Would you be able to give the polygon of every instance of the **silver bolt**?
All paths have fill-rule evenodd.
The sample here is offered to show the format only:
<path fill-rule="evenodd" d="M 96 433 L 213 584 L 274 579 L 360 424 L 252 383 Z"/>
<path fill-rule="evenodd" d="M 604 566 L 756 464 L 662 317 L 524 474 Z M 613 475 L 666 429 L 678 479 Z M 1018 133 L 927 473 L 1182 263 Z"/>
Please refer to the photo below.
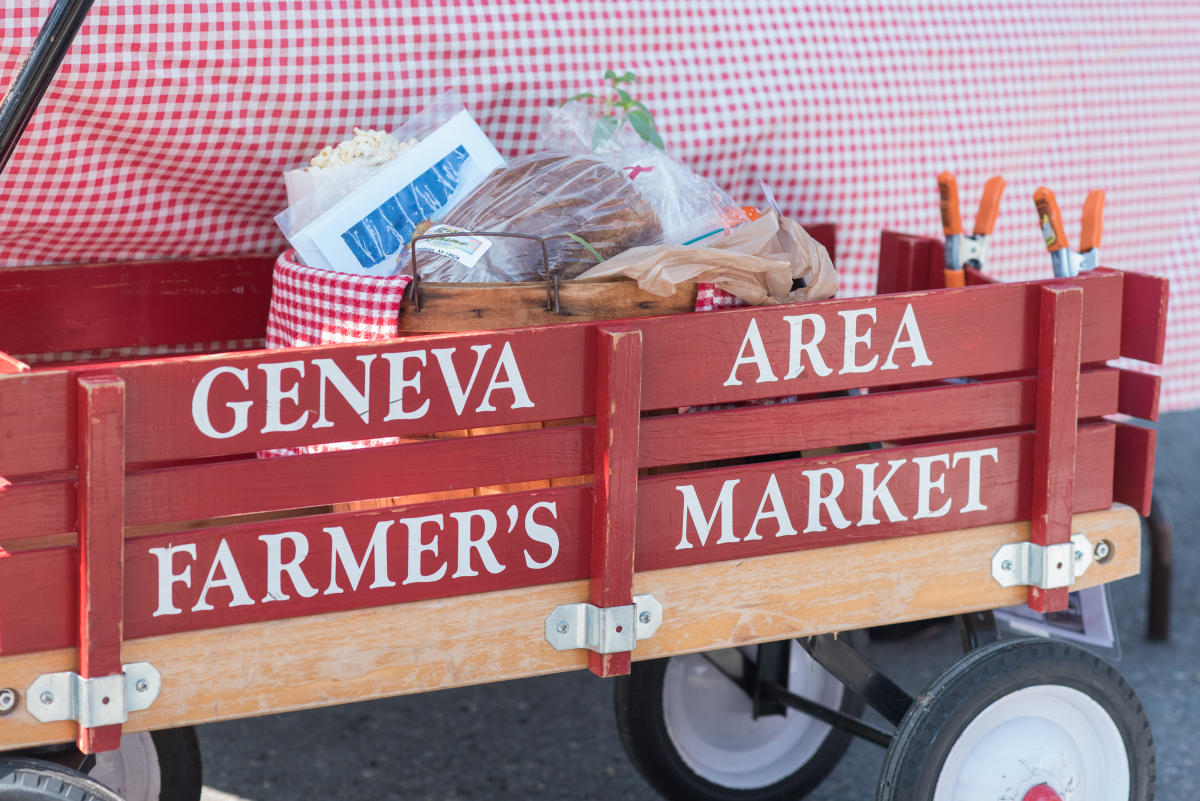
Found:
<path fill-rule="evenodd" d="M 639 622 L 648 625 L 651 621 L 652 617 L 649 611 L 642 611 L 639 615 Z"/>
<path fill-rule="evenodd" d="M 562 622 L 557 625 L 557 630 L 559 634 L 566 634 L 569 630 L 569 626 L 567 622 Z"/>
<path fill-rule="evenodd" d="M 1080 550 L 1076 550 L 1074 553 L 1074 558 L 1077 563 L 1083 560 L 1084 556 L 1083 552 Z"/>
<path fill-rule="evenodd" d="M 48 691 L 43 691 L 39 697 L 40 702 L 44 705 L 49 705 L 53 704 L 54 700 L 54 696 L 52 692 Z"/>
<path fill-rule="evenodd" d="M 1106 559 L 1111 554 L 1111 549 L 1107 541 L 1099 541 L 1094 548 L 1094 556 L 1098 561 Z"/>
<path fill-rule="evenodd" d="M 140 693 L 144 693 L 148 691 L 150 687 L 149 681 L 144 678 L 138 680 L 135 684 L 136 691 Z"/>
<path fill-rule="evenodd" d="M 1004 560 L 1000 566 L 1003 571 L 1008 572 L 1013 570 L 1013 564 L 1011 560 Z"/>
<path fill-rule="evenodd" d="M 17 699 L 16 693 L 11 688 L 0 689 L 0 714 L 4 714 L 10 712 L 15 707 Z"/>

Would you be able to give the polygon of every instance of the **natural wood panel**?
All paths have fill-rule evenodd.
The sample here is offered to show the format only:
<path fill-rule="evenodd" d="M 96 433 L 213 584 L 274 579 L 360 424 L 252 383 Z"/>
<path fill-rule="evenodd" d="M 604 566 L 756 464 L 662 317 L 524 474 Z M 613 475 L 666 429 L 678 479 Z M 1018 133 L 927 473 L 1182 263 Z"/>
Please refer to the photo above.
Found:
<path fill-rule="evenodd" d="M 556 651 L 544 641 L 544 619 L 555 606 L 587 599 L 588 580 L 150 638 L 127 643 L 125 661 L 151 661 L 163 675 L 163 692 L 151 708 L 130 715 L 127 732 L 235 718 L 586 668 L 586 652 Z M 1025 599 L 1024 587 L 1001 588 L 990 576 L 991 557 L 1000 545 L 1029 539 L 1029 524 L 1010 524 L 637 574 L 633 591 L 653 594 L 664 605 L 664 623 L 654 637 L 641 641 L 632 656 L 638 660 L 817 633 L 844 630 L 1018 604 Z M 1077 516 L 1072 529 L 1113 544 L 1113 558 L 1105 564 L 1094 564 L 1076 584 L 1076 589 L 1134 575 L 1140 567 L 1140 522 L 1133 509 L 1119 508 Z M 0 685 L 24 691 L 40 673 L 77 669 L 76 650 L 60 650 L 0 658 Z M 0 725 L 0 747 L 12 748 L 72 739 L 73 723 L 37 724 L 22 705 Z"/>

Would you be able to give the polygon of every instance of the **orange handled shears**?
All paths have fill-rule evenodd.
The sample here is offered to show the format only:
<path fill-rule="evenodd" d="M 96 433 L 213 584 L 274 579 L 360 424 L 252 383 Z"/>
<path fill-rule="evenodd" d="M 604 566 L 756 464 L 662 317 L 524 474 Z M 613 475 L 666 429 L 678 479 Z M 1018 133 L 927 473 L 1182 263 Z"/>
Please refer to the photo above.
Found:
<path fill-rule="evenodd" d="M 975 221 L 974 231 L 971 235 L 964 234 L 960 215 L 957 185 L 954 175 L 948 172 L 944 172 L 938 176 L 941 215 L 946 242 L 945 249 L 945 283 L 947 287 L 961 287 L 965 285 L 965 267 L 969 266 L 979 270 L 985 269 L 986 263 L 988 239 L 993 232 L 999 209 L 1000 199 L 1006 185 L 1002 177 L 994 176 L 986 182 Z"/>
<path fill-rule="evenodd" d="M 1083 207 L 1080 248 L 1079 252 L 1070 250 L 1058 205 L 1052 190 L 1040 186 L 1034 193 L 1034 200 L 1046 246 L 1051 256 L 1055 277 L 1068 277 L 1077 275 L 1082 271 L 1093 270 L 1097 265 L 1102 229 L 1102 215 L 1105 198 L 1104 190 L 1095 190 L 1088 193 Z"/>

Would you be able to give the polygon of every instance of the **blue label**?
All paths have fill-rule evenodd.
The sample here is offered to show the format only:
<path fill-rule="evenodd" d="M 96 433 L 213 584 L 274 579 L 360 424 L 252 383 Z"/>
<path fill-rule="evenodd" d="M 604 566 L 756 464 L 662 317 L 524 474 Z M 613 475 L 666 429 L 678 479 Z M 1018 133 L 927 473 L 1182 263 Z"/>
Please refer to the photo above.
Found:
<path fill-rule="evenodd" d="M 445 204 L 458 185 L 460 173 L 469 156 L 465 146 L 460 146 L 416 178 L 342 234 L 342 238 L 361 266 L 368 267 L 379 264 L 406 244 L 412 236 L 417 224 L 428 219 Z"/>

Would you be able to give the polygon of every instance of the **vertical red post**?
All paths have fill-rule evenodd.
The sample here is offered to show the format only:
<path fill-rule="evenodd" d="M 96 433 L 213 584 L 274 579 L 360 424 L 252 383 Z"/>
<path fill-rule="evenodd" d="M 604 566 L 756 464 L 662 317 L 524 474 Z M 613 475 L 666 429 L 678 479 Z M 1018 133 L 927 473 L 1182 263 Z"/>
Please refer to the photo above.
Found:
<path fill-rule="evenodd" d="M 79 675 L 84 679 L 122 674 L 123 670 L 121 647 L 123 632 L 123 566 L 125 388 L 123 380 L 111 375 L 79 377 L 77 388 L 78 421 L 79 592 L 80 658 Z M 118 724 L 92 728 L 80 727 L 77 740 L 79 749 L 84 753 L 113 750 L 119 747 L 122 726 Z"/>
<path fill-rule="evenodd" d="M 590 603 L 598 607 L 628 606 L 633 603 L 633 589 L 638 449 L 642 377 L 642 334 L 638 329 L 600 328 L 599 333 L 596 385 L 596 415 L 593 524 L 592 530 Z M 598 676 L 627 675 L 631 666 L 631 654 L 627 652 L 604 654 L 590 652 L 589 669 Z"/>
<path fill-rule="evenodd" d="M 1031 511 L 1031 542 L 1043 546 L 1070 542 L 1073 517 L 1077 422 L 1082 326 L 1082 290 L 1075 286 L 1043 286 L 1041 290 L 1037 403 Z M 1040 612 L 1059 611 L 1067 608 L 1068 588 L 1042 589 L 1030 586 L 1027 599 L 1030 608 Z"/>

